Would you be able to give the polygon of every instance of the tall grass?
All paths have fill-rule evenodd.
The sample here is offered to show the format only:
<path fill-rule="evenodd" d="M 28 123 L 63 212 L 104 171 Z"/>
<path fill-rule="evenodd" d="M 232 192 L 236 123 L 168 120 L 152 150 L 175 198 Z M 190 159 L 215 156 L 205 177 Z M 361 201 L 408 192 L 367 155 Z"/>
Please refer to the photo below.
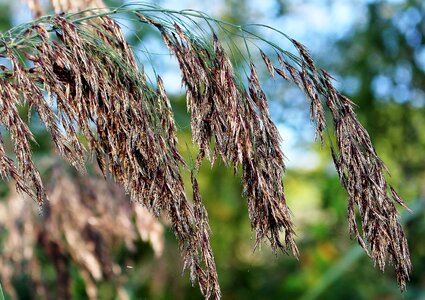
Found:
<path fill-rule="evenodd" d="M 84 173 L 86 152 L 94 153 L 104 176 L 111 176 L 124 187 L 133 200 L 142 203 L 156 215 L 165 214 L 171 221 L 174 232 L 180 243 L 185 269 L 189 270 L 193 282 L 197 281 L 205 298 L 220 298 L 221 294 L 212 250 L 210 245 L 208 219 L 199 191 L 196 176 L 205 157 L 213 163 L 218 157 L 226 164 L 242 170 L 242 182 L 248 206 L 252 229 L 256 235 L 256 245 L 267 239 L 275 251 L 279 249 L 298 255 L 290 212 L 286 204 L 282 179 L 285 169 L 280 135 L 270 117 L 267 98 L 257 74 L 257 62 L 249 55 L 247 85 L 218 38 L 217 29 L 235 34 L 244 41 L 249 53 L 255 51 L 247 45 L 253 41 L 261 46 L 260 54 L 269 73 L 299 87 L 309 100 L 311 118 L 316 126 L 316 135 L 323 143 L 329 115 L 334 129 L 336 145 L 331 144 L 332 156 L 342 184 L 348 192 L 348 216 L 350 232 L 382 271 L 389 260 L 394 264 L 400 288 L 404 290 L 411 268 L 407 242 L 399 221 L 395 203 L 405 204 L 385 179 L 386 167 L 376 153 L 368 134 L 355 115 L 352 102 L 333 87 L 331 75 L 316 66 L 309 52 L 302 44 L 276 29 L 263 25 L 233 25 L 192 10 L 176 11 L 140 3 L 107 10 L 88 10 L 76 13 L 42 17 L 33 22 L 14 27 L 0 37 L 0 55 L 10 61 L 11 68 L 3 67 L 0 73 L 0 123 L 11 134 L 17 163 L 9 157 L 0 142 L 0 171 L 3 177 L 14 178 L 18 192 L 28 194 L 41 205 L 47 196 L 38 170 L 32 159 L 30 143 L 34 137 L 18 112 L 18 106 L 25 104 L 35 111 L 51 135 L 57 151 L 72 165 Z M 118 25 L 111 17 L 123 13 L 157 29 L 170 53 L 177 59 L 186 93 L 193 139 L 200 149 L 193 167 L 189 167 L 178 152 L 175 121 L 161 77 L 157 76 L 156 87 L 152 86 L 135 58 Z M 263 38 L 254 30 L 259 27 L 278 32 L 282 38 L 290 41 L 297 51 L 292 53 Z M 180 173 L 183 167 L 191 172 L 193 201 L 188 200 Z M 265 54 L 272 51 L 276 53 L 275 59 Z M 356 214 L 361 217 L 360 225 L 356 221 Z M 84 135 L 86 147 L 78 134 Z"/>

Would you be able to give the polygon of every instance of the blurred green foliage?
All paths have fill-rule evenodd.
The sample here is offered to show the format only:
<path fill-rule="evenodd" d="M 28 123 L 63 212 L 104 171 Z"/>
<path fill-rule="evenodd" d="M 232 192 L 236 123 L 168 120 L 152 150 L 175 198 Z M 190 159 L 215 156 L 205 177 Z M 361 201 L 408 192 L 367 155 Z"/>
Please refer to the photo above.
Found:
<path fill-rule="evenodd" d="M 225 300 L 226 299 L 425 299 L 425 112 L 425 85 L 424 62 L 418 59 L 418 53 L 425 50 L 425 4 L 420 0 L 408 0 L 392 2 L 372 1 L 367 6 L 365 21 L 333 45 L 338 54 L 331 58 L 323 53 L 322 64 L 340 77 L 354 80 L 357 89 L 343 84 L 341 88 L 358 104 L 357 111 L 362 122 L 371 135 L 377 149 L 393 176 L 390 180 L 413 209 L 413 214 L 402 213 L 411 251 L 413 267 L 411 282 L 402 296 L 390 268 L 382 275 L 354 242 L 349 239 L 346 218 L 346 196 L 331 165 L 329 150 L 316 144 L 310 147 L 320 155 L 321 162 L 313 169 L 289 169 L 284 179 L 288 203 L 293 212 L 301 255 L 299 261 L 284 254 L 274 255 L 266 244 L 253 253 L 254 235 L 250 230 L 246 201 L 242 199 L 240 182 L 231 169 L 218 162 L 212 169 L 205 161 L 199 179 L 201 194 L 208 210 L 212 233 L 212 244 Z M 140 245 L 132 269 L 127 269 L 128 281 L 125 288 L 132 299 L 201 299 L 200 291 L 190 285 L 187 272 L 182 275 L 182 266 L 177 243 L 171 231 L 167 229 L 165 252 L 161 258 L 155 258 Z M 183 97 L 175 97 L 173 104 L 180 134 L 179 138 L 181 150 L 187 157 L 196 155 L 191 143 L 190 127 Z M 245 15 L 250 13 L 245 2 L 229 0 L 224 18 L 235 23 L 243 23 Z M 74 299 L 85 299 L 84 284 L 77 269 L 72 268 Z M 11 27 L 8 5 L 0 4 L 0 31 Z M 100 298 L 113 300 L 116 296 L 111 292 L 108 282 L 100 283 Z M 48 144 L 41 142 L 39 148 L 34 148 L 42 155 L 49 152 Z M 23 285 L 21 291 L 22 299 L 30 297 L 30 287 Z M 46 261 L 43 277 L 54 277 Z M 117 254 L 117 260 L 126 255 L 135 255 L 123 250 Z M 389 81 L 391 88 L 385 92 L 379 89 Z M 8 190 L 0 183 L 0 197 Z M 282 6 L 281 13 L 287 13 L 289 8 Z M 38 141 L 46 140 L 41 131 Z M 29 281 L 17 279 L 18 284 Z M 416 23 L 411 21 L 418 16 Z"/>

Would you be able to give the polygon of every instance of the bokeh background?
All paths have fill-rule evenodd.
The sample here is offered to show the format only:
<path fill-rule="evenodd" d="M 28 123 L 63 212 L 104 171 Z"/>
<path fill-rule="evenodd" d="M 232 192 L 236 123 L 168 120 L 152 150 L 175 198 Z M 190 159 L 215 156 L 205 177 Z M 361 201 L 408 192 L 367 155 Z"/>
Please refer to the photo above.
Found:
<path fill-rule="evenodd" d="M 182 0 L 178 1 L 155 1 L 161 6 L 174 9 L 193 8 L 233 23 L 263 23 L 278 28 L 307 46 L 319 66 L 328 70 L 337 80 L 338 88 L 358 105 L 356 112 L 371 136 L 377 151 L 391 172 L 390 182 L 403 197 L 413 212 L 401 211 L 401 217 L 409 241 L 414 271 L 406 292 L 400 294 L 391 266 L 382 274 L 349 236 L 346 218 L 346 195 L 335 172 L 327 142 L 322 146 L 314 141 L 314 130 L 309 120 L 307 100 L 295 89 L 267 78 L 263 83 L 271 103 L 272 117 L 277 124 L 284 140 L 282 146 L 287 158 L 288 168 L 284 180 L 288 204 L 292 211 L 301 255 L 299 261 L 284 254 L 274 255 L 266 244 L 253 253 L 254 235 L 250 230 L 246 201 L 242 198 L 240 180 L 220 163 L 212 168 L 205 162 L 199 178 L 201 192 L 208 211 L 212 232 L 212 243 L 224 299 L 425 299 L 425 18 L 425 3 L 421 0 L 394 0 L 388 1 L 366 0 L 341 1 L 331 0 L 265 0 L 259 1 L 239 0 L 195 1 Z M 192 287 L 187 273 L 183 273 L 177 242 L 164 219 L 162 229 L 154 231 L 163 238 L 143 238 L 143 228 L 138 231 L 125 226 L 122 230 L 135 230 L 131 238 L 117 237 L 102 244 L 106 256 L 117 269 L 108 275 L 98 277 L 74 255 L 78 248 L 69 241 L 63 243 L 56 241 L 59 251 L 52 253 L 40 237 L 49 234 L 49 226 L 44 226 L 38 238 L 32 237 L 33 253 L 31 259 L 37 261 L 37 271 L 27 262 L 28 254 L 8 260 L 9 267 L 12 261 L 20 271 L 7 273 L 16 297 L 21 299 L 42 298 L 47 295 L 52 299 L 60 298 L 61 272 L 57 262 L 57 253 L 61 254 L 60 265 L 69 273 L 66 282 L 72 299 L 86 299 L 90 297 L 89 281 L 99 299 L 202 299 L 197 287 Z M 120 19 L 123 28 L 150 73 L 150 63 L 163 76 L 166 89 L 170 94 L 178 125 L 181 150 L 188 158 L 195 153 L 191 141 L 189 118 L 186 112 L 184 95 L 181 89 L 177 64 L 167 53 L 156 33 L 131 21 Z M 53 179 L 60 172 L 77 181 L 78 190 L 85 189 L 84 179 L 62 165 L 60 159 L 53 156 L 48 137 L 42 128 L 36 128 L 38 145 L 33 147 L 46 181 L 56 183 Z M 29 9 L 18 1 L 2 0 L 0 4 L 0 29 L 2 33 L 12 26 L 32 19 Z M 32 211 L 33 219 L 43 219 L 30 200 L 18 200 L 7 183 L 0 182 L 0 217 L 6 218 L 11 201 L 28 201 L 24 210 Z M 0 245 L 3 256 L 9 245 L 10 223 L 0 220 Z M 106 187 L 92 188 L 98 193 L 97 198 L 109 200 L 111 192 Z M 79 241 L 84 244 L 96 239 L 90 235 Z M 122 1 L 104 1 L 111 6 L 121 5 Z M 72 183 L 61 182 L 65 191 Z M 42 223 L 38 220 L 32 222 L 34 229 Z M 82 201 L 91 194 L 81 192 Z M 138 217 L 128 213 L 136 225 Z M 28 217 L 20 219 L 24 228 Z M 117 191 L 116 198 L 126 198 Z M 109 263 L 101 260 L 97 264 L 104 265 Z M 65 239 L 59 231 L 55 236 Z M 145 232 L 152 234 L 149 225 Z M 13 295 L 5 290 L 6 297 Z M 67 210 L 66 202 L 61 209 Z"/>

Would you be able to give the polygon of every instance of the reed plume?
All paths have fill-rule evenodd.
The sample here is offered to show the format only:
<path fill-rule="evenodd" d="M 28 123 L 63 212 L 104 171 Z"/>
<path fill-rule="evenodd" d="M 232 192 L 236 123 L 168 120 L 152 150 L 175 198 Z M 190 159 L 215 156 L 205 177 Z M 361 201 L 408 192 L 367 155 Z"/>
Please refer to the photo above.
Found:
<path fill-rule="evenodd" d="M 110 280 L 119 294 L 126 294 L 122 284 L 127 276 L 124 267 L 115 261 L 113 253 L 123 243 L 130 254 L 138 250 L 135 244 L 143 240 L 150 243 L 156 257 L 161 256 L 164 248 L 163 226 L 147 209 L 136 203 L 131 203 L 119 185 L 104 180 L 99 174 L 93 175 L 89 179 L 84 175 L 76 174 L 72 177 L 60 163 L 49 164 L 54 176 L 47 189 L 49 200 L 43 204 L 43 214 L 39 214 L 34 207 L 29 207 L 27 199 L 20 199 L 14 190 L 0 205 L 0 229 L 7 231 L 3 244 L 0 259 L 0 280 L 12 299 L 18 299 L 13 281 L 24 273 L 29 275 L 34 294 L 45 299 L 70 299 L 72 288 L 71 268 L 76 265 L 84 282 L 88 299 L 98 299 L 98 283 L 104 280 Z M 57 275 L 55 284 L 56 288 L 52 290 L 43 273 L 43 265 L 46 258 L 52 265 Z M 38 254 L 39 250 L 43 253 L 42 257 Z"/>
<path fill-rule="evenodd" d="M 185 268 L 189 270 L 192 280 L 197 281 L 205 298 L 220 298 L 221 294 L 210 239 L 207 213 L 203 205 L 196 178 L 201 163 L 206 158 L 213 163 L 218 158 L 242 173 L 242 183 L 248 202 L 249 215 L 257 246 L 264 240 L 268 240 L 274 250 L 280 249 L 298 255 L 290 213 L 286 203 L 282 178 L 285 168 L 279 133 L 270 116 L 266 95 L 261 86 L 255 62 L 250 60 L 246 86 L 214 30 L 229 27 L 237 29 L 243 39 L 255 38 L 277 53 L 277 64 L 262 50 L 260 54 L 271 76 L 278 75 L 304 91 L 310 103 L 310 116 L 316 127 L 316 135 L 323 143 L 326 124 L 325 104 L 329 109 L 335 130 L 337 145 L 332 147 L 333 158 L 342 183 L 348 193 L 348 214 L 350 231 L 383 271 L 387 260 L 394 263 L 400 287 L 404 290 L 411 268 L 406 238 L 399 223 L 395 203 L 405 204 L 384 178 L 386 168 L 377 155 L 366 131 L 357 120 L 351 101 L 337 92 L 328 73 L 317 68 L 310 54 L 303 45 L 280 32 L 282 38 L 288 38 L 299 53 L 294 54 L 284 50 L 274 43 L 264 40 L 250 27 L 232 25 L 193 11 L 172 11 L 145 4 L 134 7 L 127 6 L 91 14 L 75 14 L 48 16 L 12 29 L 1 37 L 0 54 L 11 62 L 12 68 L 3 67 L 1 74 L 0 121 L 13 138 L 17 166 L 0 147 L 1 174 L 16 180 L 17 190 L 28 194 L 41 205 L 47 197 L 39 173 L 32 160 L 30 142 L 34 138 L 16 108 L 25 103 L 34 108 L 51 135 L 58 152 L 79 170 L 84 170 L 86 148 L 95 156 L 104 176 L 111 176 L 122 185 L 133 200 L 141 203 L 156 215 L 165 214 L 171 221 L 174 232 L 180 243 Z M 165 44 L 178 61 L 183 85 L 186 89 L 187 106 L 191 116 L 192 137 L 199 150 L 195 165 L 188 166 L 177 150 L 176 128 L 171 107 L 160 75 L 156 80 L 156 88 L 148 83 L 147 77 L 139 66 L 118 25 L 110 16 L 117 13 L 132 13 L 142 22 L 158 29 Z M 191 172 L 193 201 L 188 201 L 180 172 L 183 167 Z M 196 23 L 201 20 L 210 25 L 195 31 L 187 21 Z M 356 222 L 356 206 L 362 221 L 360 230 Z M 85 143 L 77 135 L 84 135 Z"/>
<path fill-rule="evenodd" d="M 55 13 L 70 12 L 77 12 L 85 10 L 94 9 L 104 8 L 106 7 L 103 0 L 50 0 L 49 3 Z M 32 12 L 35 18 L 38 18 L 44 15 L 48 9 L 42 5 L 41 0 L 21 0 L 25 2 Z"/>

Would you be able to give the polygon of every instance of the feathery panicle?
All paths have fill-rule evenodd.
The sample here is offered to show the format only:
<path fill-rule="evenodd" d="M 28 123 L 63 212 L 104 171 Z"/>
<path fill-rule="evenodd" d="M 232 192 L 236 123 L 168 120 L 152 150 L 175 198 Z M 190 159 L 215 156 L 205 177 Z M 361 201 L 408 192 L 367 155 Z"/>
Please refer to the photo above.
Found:
<path fill-rule="evenodd" d="M 23 271 L 29 274 L 33 285 L 34 294 L 46 299 L 56 298 L 69 300 L 71 291 L 70 256 L 76 265 L 85 283 L 86 291 L 90 299 L 98 299 L 96 283 L 105 279 L 114 282 L 114 288 L 118 290 L 123 289 L 122 280 L 128 275 L 112 257 L 117 245 L 124 244 L 130 253 L 137 251 L 136 243 L 142 240 L 150 243 L 156 256 L 161 256 L 164 247 L 163 227 L 146 209 L 136 203 L 131 203 L 120 187 L 112 182 L 107 182 L 97 176 L 90 177 L 79 175 L 69 176 L 62 166 L 56 163 L 53 167 L 55 177 L 54 185 L 47 188 L 50 201 L 44 203 L 43 215 L 13 192 L 0 205 L 0 229 L 7 229 L 0 259 L 0 278 L 9 294 L 16 296 L 12 282 L 14 278 L 21 276 Z M 43 252 L 43 260 L 48 259 L 57 274 L 57 295 L 52 291 L 42 274 L 42 262 L 34 249 Z"/>
<path fill-rule="evenodd" d="M 50 0 L 49 2 L 53 9 L 55 13 L 68 12 L 77 12 L 90 9 L 97 9 L 106 7 L 103 0 Z M 34 18 L 39 18 L 45 14 L 45 8 L 41 5 L 40 0 L 21 0 L 27 4 L 31 11 L 33 12 Z"/>
<path fill-rule="evenodd" d="M 76 12 L 88 9 L 95 8 L 105 8 L 105 4 L 104 4 L 103 0 L 50 0 L 55 12 Z"/>
<path fill-rule="evenodd" d="M 260 53 L 264 62 L 266 65 L 268 71 L 273 78 L 275 77 L 274 67 L 273 66 L 272 62 L 268 56 L 260 49 Z"/>
<path fill-rule="evenodd" d="M 32 11 L 34 18 L 40 18 L 44 13 L 44 12 L 39 0 L 24 0 L 24 1 L 28 6 L 31 11 Z"/>
<path fill-rule="evenodd" d="M 10 169 L 8 173 L 22 179 L 18 186 L 25 187 L 29 182 L 40 205 L 45 198 L 44 190 L 39 174 L 32 161 L 30 145 L 31 133 L 17 112 L 16 106 L 23 101 L 35 107 L 40 118 L 50 132 L 56 147 L 62 155 L 77 167 L 84 168 L 84 148 L 76 135 L 77 129 L 84 135 L 90 150 L 94 152 L 104 174 L 110 173 L 118 183 L 122 184 L 133 200 L 143 203 L 158 215 L 164 210 L 172 221 L 174 230 L 180 241 L 185 261 L 189 269 L 194 271 L 203 291 L 211 293 L 219 293 L 215 267 L 207 271 L 215 273 L 207 278 L 203 278 L 202 262 L 207 253 L 212 253 L 209 243 L 205 242 L 204 233 L 197 230 L 192 206 L 186 197 L 180 171 L 183 161 L 177 150 L 175 126 L 170 105 L 159 77 L 157 92 L 147 85 L 146 77 L 138 68 L 133 55 L 116 23 L 105 16 L 81 29 L 60 16 L 55 16 L 51 28 L 38 23 L 28 29 L 27 36 L 36 36 L 37 44 L 33 52 L 23 50 L 24 54 L 34 65 L 32 73 L 26 72 L 10 50 L 6 53 L 13 64 L 13 84 L 3 79 L 1 103 L 3 108 L 0 121 L 12 135 L 20 171 L 18 176 Z M 43 91 L 48 92 L 50 105 L 43 99 Z M 49 32 L 53 32 L 59 40 L 53 41 Z M 55 113 L 51 108 L 53 102 L 58 109 Z M 212 268 L 211 257 L 206 267 Z M 7 158 L 2 156 L 2 161 L 8 162 Z M 58 130 L 60 124 L 65 130 Z"/>
<path fill-rule="evenodd" d="M 209 226 L 207 212 L 202 202 L 198 184 L 194 171 L 191 171 L 191 179 L 193 195 L 194 209 L 194 217 L 197 224 L 197 229 L 199 233 L 199 238 L 205 245 L 205 249 L 202 254 L 205 267 L 205 271 L 201 270 L 199 267 L 194 271 L 201 274 L 192 275 L 192 278 L 198 278 L 200 281 L 200 286 L 202 294 L 207 298 L 213 297 L 216 298 L 221 298 L 221 292 L 218 282 L 218 278 L 213 253 L 210 244 L 209 234 L 211 230 Z"/>
<path fill-rule="evenodd" d="M 336 91 L 331 84 L 329 75 L 324 71 L 324 82 L 329 92 L 327 100 L 327 104 L 331 111 L 336 130 L 336 137 L 338 150 L 332 149 L 334 161 L 341 181 L 348 193 L 348 214 L 350 233 L 356 237 L 363 248 L 367 251 L 367 245 L 370 245 L 370 255 L 383 272 L 388 258 L 394 264 L 398 281 L 401 289 L 405 288 L 412 267 L 406 238 L 399 222 L 395 202 L 404 206 L 403 202 L 394 190 L 386 181 L 384 174 L 387 170 L 384 164 L 377 155 L 367 132 L 358 121 L 354 113 L 351 101 Z M 360 233 L 356 220 L 356 206 L 361 216 L 362 233 Z"/>
<path fill-rule="evenodd" d="M 256 70 L 255 65 L 251 63 L 251 74 L 249 80 L 249 95 L 247 95 L 248 103 L 254 104 L 252 108 L 259 111 L 257 117 L 250 121 L 254 135 L 254 153 L 251 161 L 248 156 L 243 163 L 243 181 L 245 190 L 248 196 L 250 216 L 257 233 L 257 244 L 262 237 L 267 237 L 270 241 L 273 249 L 284 248 L 279 239 L 279 233 L 282 228 L 285 230 L 285 239 L 286 247 L 292 251 L 293 255 L 298 256 L 298 250 L 293 239 L 294 232 L 289 210 L 286 204 L 282 182 L 282 177 L 285 170 L 284 160 L 284 156 L 280 148 L 281 139 L 277 129 L 270 117 L 266 96 L 261 87 Z"/>
<path fill-rule="evenodd" d="M 353 101 L 338 93 L 331 83 L 332 77 L 324 70 L 318 71 L 311 56 L 305 47 L 295 40 L 291 40 L 295 47 L 299 52 L 301 60 L 297 63 L 302 66 L 300 71 L 278 56 L 282 71 L 277 73 L 286 80 L 291 81 L 303 90 L 310 101 L 310 115 L 316 126 L 316 136 L 323 140 L 323 135 L 326 125 L 326 120 L 322 102 L 326 103 L 332 116 L 337 144 L 337 150 L 332 146 L 332 156 L 342 184 L 348 192 L 348 218 L 350 233 L 355 236 L 362 247 L 373 259 L 380 269 L 383 271 L 388 260 L 394 264 L 397 278 L 401 290 L 405 289 L 411 270 L 410 256 L 406 238 L 399 222 L 395 202 L 405 207 L 403 201 L 387 182 L 384 175 L 388 172 L 384 164 L 377 155 L 367 132 L 357 119 L 353 109 Z M 361 231 L 356 221 L 356 206 L 361 218 Z M 288 72 L 291 78 L 282 70 L 284 66 Z"/>
<path fill-rule="evenodd" d="M 205 47 L 194 39 L 190 39 L 188 34 L 184 33 L 178 24 L 174 24 L 175 32 L 169 32 L 160 24 L 155 24 L 162 33 L 164 41 L 172 53 L 177 57 L 185 86 L 187 90 L 187 102 L 191 114 L 193 139 L 200 149 L 197 161 L 198 165 L 205 155 L 213 162 L 218 154 L 226 164 L 232 164 L 236 170 L 238 166 L 242 166 L 244 192 L 248 198 L 249 206 L 249 213 L 253 230 L 256 232 L 257 244 L 265 238 L 269 239 L 273 249 L 290 249 L 294 255 L 298 254 L 293 237 L 293 229 L 283 192 L 282 177 L 284 170 L 283 154 L 280 149 L 280 137 L 276 128 L 270 118 L 266 97 L 260 86 L 254 65 L 252 65 L 249 92 L 237 83 L 231 63 L 214 33 L 212 48 Z M 285 231 L 285 245 L 280 242 L 279 235 L 281 228 Z M 215 144 L 213 151 L 208 147 L 213 139 Z M 212 157 L 211 151 L 215 152 Z"/>
<path fill-rule="evenodd" d="M 266 95 L 261 87 L 256 65 L 251 61 L 247 87 L 242 83 L 211 24 L 215 23 L 219 29 L 224 23 L 196 12 L 165 10 L 148 5 L 133 8 L 125 6 L 109 11 L 102 10 L 79 14 L 48 16 L 26 26 L 15 28 L 1 37 L 0 54 L 8 58 L 12 65 L 11 71 L 4 67 L 0 72 L 0 124 L 11 134 L 17 165 L 9 158 L 0 142 L 0 175 L 15 179 L 19 191 L 27 193 L 41 204 L 46 197 L 39 173 L 32 160 L 30 144 L 32 134 L 18 112 L 19 105 L 27 104 L 35 110 L 51 135 L 57 151 L 78 169 L 83 170 L 86 150 L 77 134 L 84 136 L 89 152 L 94 153 L 105 178 L 110 174 L 123 187 L 133 200 L 142 203 L 158 216 L 163 213 L 168 216 L 181 247 L 185 268 L 189 270 L 193 281 L 197 280 L 205 298 L 220 298 L 221 294 L 209 236 L 208 216 L 200 196 L 196 175 L 205 157 L 213 164 L 216 158 L 242 172 L 242 183 L 247 200 L 252 229 L 256 234 L 256 246 L 265 239 L 269 240 L 273 249 L 282 249 L 298 255 L 290 213 L 286 203 L 282 181 L 285 168 L 280 136 L 270 116 Z M 400 197 L 387 183 L 384 176 L 386 168 L 377 155 L 366 131 L 357 120 L 350 100 L 336 91 L 327 72 L 317 69 L 310 54 L 302 44 L 282 34 L 293 43 L 299 55 L 287 52 L 264 40 L 277 54 L 278 67 L 262 49 L 260 54 L 270 75 L 276 74 L 304 91 L 310 103 L 310 116 L 316 127 L 316 135 L 323 143 L 326 120 L 324 104 L 328 105 L 335 129 L 337 148 L 332 148 L 333 158 L 342 183 L 348 193 L 348 215 L 350 231 L 383 271 L 388 259 L 394 263 L 400 287 L 404 290 L 411 268 L 407 242 L 399 222 L 394 202 L 404 205 Z M 141 21 L 159 29 L 165 44 L 178 61 L 182 82 L 186 89 L 187 106 L 190 113 L 193 142 L 200 148 L 194 169 L 187 166 L 177 149 L 176 128 L 170 104 L 161 77 L 157 76 L 157 88 L 148 85 L 147 77 L 139 66 L 117 23 L 106 15 L 120 12 L 135 14 Z M 209 22 L 211 33 L 192 31 L 180 17 Z M 193 201 L 187 199 L 180 171 L 181 167 L 191 172 Z M 356 222 L 356 206 L 362 220 L 360 229 Z M 258 36 L 242 26 L 237 27 L 247 35 Z M 22 56 L 34 66 L 27 68 Z M 284 243 L 278 236 L 284 232 Z"/>
<path fill-rule="evenodd" d="M 316 127 L 316 139 L 319 138 L 323 145 L 323 135 L 326 125 L 325 113 L 321 102 L 317 93 L 314 88 L 313 84 L 309 77 L 305 64 L 303 64 L 303 69 L 299 73 L 301 80 L 303 84 L 304 90 L 307 96 L 310 100 L 310 119 L 315 121 Z"/>
<path fill-rule="evenodd" d="M 3 141 L 0 134 L 0 175 L 2 179 L 7 179 L 12 178 L 15 182 L 16 188 L 19 193 L 25 193 L 31 196 L 34 200 L 36 196 L 33 192 L 31 188 L 24 179 L 19 171 L 15 166 L 13 160 L 8 157 L 4 148 Z"/>
<path fill-rule="evenodd" d="M 16 180 L 18 180 L 19 191 L 24 191 L 28 189 L 22 187 L 29 186 L 32 191 L 31 193 L 34 197 L 40 206 L 46 198 L 45 190 L 38 170 L 35 166 L 32 157 L 30 142 L 34 138 L 29 129 L 20 116 L 16 105 L 21 104 L 21 99 L 20 90 L 22 87 L 19 81 L 14 85 L 6 80 L 0 80 L 0 123 L 11 135 L 14 146 L 14 151 L 18 165 L 17 174 L 15 168 L 10 165 L 10 161 L 7 157 L 3 149 L 0 153 L 2 157 L 0 160 L 5 162 L 5 166 L 9 168 L 1 173 L 7 172 Z"/>

